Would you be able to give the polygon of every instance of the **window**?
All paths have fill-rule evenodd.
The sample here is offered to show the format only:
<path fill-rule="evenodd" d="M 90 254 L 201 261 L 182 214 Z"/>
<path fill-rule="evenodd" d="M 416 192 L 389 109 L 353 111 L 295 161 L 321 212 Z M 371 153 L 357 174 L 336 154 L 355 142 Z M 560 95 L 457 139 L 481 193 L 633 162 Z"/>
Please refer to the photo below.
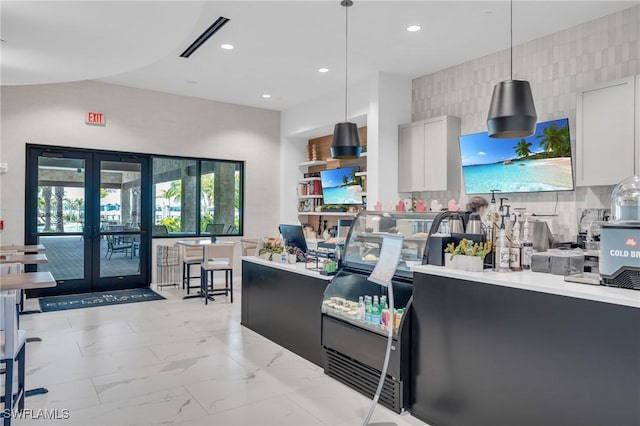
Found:
<path fill-rule="evenodd" d="M 243 162 L 219 160 L 206 160 L 169 157 L 153 157 L 153 185 L 155 204 L 153 236 L 168 235 L 242 235 Z"/>

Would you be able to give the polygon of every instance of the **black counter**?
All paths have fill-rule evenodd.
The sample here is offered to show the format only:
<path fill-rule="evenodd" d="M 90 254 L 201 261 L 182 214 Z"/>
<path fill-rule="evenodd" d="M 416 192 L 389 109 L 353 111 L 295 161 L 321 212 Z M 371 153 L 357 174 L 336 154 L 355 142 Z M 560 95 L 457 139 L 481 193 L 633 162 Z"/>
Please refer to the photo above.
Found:
<path fill-rule="evenodd" d="M 527 426 L 577 426 L 598 425 L 640 426 L 640 309 L 632 307 L 489 284 L 476 281 L 422 273 L 414 273 L 412 345 L 412 414 L 433 426 Z"/>
<path fill-rule="evenodd" d="M 321 309 L 324 290 L 329 282 L 327 278 L 316 273 L 317 277 L 296 271 L 294 267 L 283 269 L 288 267 L 257 260 L 242 260 L 242 301 L 241 324 L 317 365 L 322 366 L 321 325 Z"/>

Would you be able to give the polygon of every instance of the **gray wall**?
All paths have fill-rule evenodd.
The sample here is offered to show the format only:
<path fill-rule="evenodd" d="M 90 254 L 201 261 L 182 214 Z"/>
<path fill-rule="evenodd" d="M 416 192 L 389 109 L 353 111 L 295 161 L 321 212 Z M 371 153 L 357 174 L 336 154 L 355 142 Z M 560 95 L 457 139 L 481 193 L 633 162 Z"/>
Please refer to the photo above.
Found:
<path fill-rule="evenodd" d="M 569 117 L 571 137 L 575 139 L 576 111 L 576 95 L 579 90 L 595 84 L 640 74 L 640 5 L 539 39 L 514 47 L 514 79 L 527 79 L 531 84 L 539 121 Z M 462 134 L 486 131 L 486 117 L 493 87 L 498 82 L 509 78 L 509 51 L 506 50 L 413 80 L 412 89 L 412 122 L 447 114 L 461 117 Z M 571 239 L 576 231 L 576 209 L 582 207 L 609 207 L 612 187 L 577 188 L 574 192 L 558 193 L 557 217 L 551 219 L 552 231 Z M 526 207 L 528 212 L 553 213 L 556 201 L 556 193 L 509 195 L 511 204 L 520 207 Z M 467 197 L 461 188 L 450 188 L 450 191 L 413 194 L 426 201 L 455 199 L 465 201 Z"/>

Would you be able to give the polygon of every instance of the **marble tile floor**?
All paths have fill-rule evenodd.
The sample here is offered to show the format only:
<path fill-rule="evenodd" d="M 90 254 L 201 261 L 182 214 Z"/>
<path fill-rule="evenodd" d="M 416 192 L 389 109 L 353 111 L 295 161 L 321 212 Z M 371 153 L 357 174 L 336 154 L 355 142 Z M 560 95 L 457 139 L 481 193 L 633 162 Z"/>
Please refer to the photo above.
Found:
<path fill-rule="evenodd" d="M 14 425 L 276 425 L 361 425 L 370 405 L 368 399 L 325 375 L 322 369 L 240 325 L 240 291 L 236 292 L 233 305 L 224 297 L 216 297 L 216 301 L 205 306 L 200 299 L 181 300 L 182 290 L 166 287 L 159 291 L 167 300 L 28 315 L 21 318 L 21 327 L 27 330 L 29 336 L 40 336 L 44 341 L 27 344 L 27 388 L 47 386 L 49 394 L 27 398 L 25 407 L 32 410 L 31 419 L 14 419 Z M 398 415 L 378 404 L 372 422 L 392 422 L 400 426 L 426 424 L 408 414 Z M 37 307 L 35 300 L 27 300 L 27 309 Z M 59 419 L 42 419 L 53 412 Z"/>

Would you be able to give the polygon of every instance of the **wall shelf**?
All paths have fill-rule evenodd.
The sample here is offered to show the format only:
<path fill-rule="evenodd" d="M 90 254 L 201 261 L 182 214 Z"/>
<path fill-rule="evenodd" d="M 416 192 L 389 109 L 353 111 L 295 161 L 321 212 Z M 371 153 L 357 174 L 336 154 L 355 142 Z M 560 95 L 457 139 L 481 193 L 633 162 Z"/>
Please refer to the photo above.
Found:
<path fill-rule="evenodd" d="M 299 162 L 299 167 L 307 167 L 316 166 L 325 165 L 328 163 L 325 161 L 321 160 L 317 160 L 315 161 L 307 161 L 300 163 Z"/>
<path fill-rule="evenodd" d="M 314 181 L 319 181 L 322 179 L 318 177 L 311 177 L 309 178 L 303 178 L 298 181 L 300 183 L 306 183 Z"/>
<path fill-rule="evenodd" d="M 355 176 L 365 177 L 367 176 L 367 172 L 365 171 L 363 172 L 357 172 L 356 171 Z"/>
<path fill-rule="evenodd" d="M 351 217 L 355 217 L 358 213 L 340 212 L 298 212 L 299 217 L 300 216 L 334 216 Z"/>
<path fill-rule="evenodd" d="M 300 195 L 299 194 L 298 199 L 320 199 L 324 197 L 321 195 Z"/>

